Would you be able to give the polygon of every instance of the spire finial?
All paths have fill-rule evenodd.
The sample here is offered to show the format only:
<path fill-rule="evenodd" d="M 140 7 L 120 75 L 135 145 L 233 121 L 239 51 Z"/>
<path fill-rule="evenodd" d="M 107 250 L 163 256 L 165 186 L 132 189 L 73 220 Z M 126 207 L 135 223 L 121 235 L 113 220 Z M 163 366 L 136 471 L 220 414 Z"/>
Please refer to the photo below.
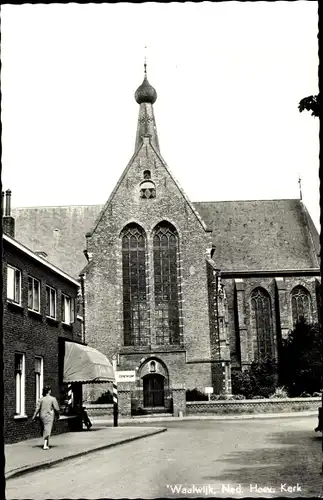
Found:
<path fill-rule="evenodd" d="M 135 99 L 138 104 L 145 103 L 149 103 L 154 104 L 157 98 L 157 94 L 155 89 L 150 85 L 147 79 L 147 60 L 146 55 L 145 53 L 144 64 L 144 79 L 142 83 L 138 88 L 135 93 Z M 146 50 L 147 46 L 145 46 Z"/>
<path fill-rule="evenodd" d="M 147 45 L 145 45 L 145 50 L 144 65 L 144 74 L 146 78 L 147 76 L 147 58 L 146 53 L 147 49 Z"/>
<path fill-rule="evenodd" d="M 299 173 L 299 180 L 298 178 L 299 188 L 300 196 L 300 200 L 302 200 L 302 193 L 301 178 Z"/>

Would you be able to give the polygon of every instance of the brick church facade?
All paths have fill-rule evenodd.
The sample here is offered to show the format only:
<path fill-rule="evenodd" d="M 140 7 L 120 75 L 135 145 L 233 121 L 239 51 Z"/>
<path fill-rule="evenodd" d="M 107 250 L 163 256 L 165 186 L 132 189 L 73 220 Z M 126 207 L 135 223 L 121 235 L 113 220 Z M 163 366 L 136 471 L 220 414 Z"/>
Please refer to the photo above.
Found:
<path fill-rule="evenodd" d="M 318 322 L 320 277 L 318 233 L 301 200 L 274 200 L 207 202 L 191 202 L 168 168 L 160 152 L 153 106 L 157 97 L 156 90 L 148 83 L 147 75 L 134 96 L 140 106 L 134 154 L 104 206 L 16 208 L 14 212 L 18 237 L 36 251 L 45 251 L 52 262 L 59 261 L 59 266 L 74 276 L 80 276 L 84 293 L 85 338 L 87 343 L 103 352 L 110 359 L 116 355 L 118 370 L 135 370 L 138 393 L 144 407 L 166 406 L 166 396 L 170 390 L 213 387 L 215 393 L 231 393 L 231 369 L 246 369 L 253 360 L 271 356 L 279 360 L 279 344 L 301 315 L 311 322 Z"/>

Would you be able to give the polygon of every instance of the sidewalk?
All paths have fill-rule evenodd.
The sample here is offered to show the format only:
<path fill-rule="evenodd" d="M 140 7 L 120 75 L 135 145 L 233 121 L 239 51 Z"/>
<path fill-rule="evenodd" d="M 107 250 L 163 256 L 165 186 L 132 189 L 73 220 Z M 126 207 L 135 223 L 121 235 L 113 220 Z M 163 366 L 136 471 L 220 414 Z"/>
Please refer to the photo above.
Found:
<path fill-rule="evenodd" d="M 5 445 L 5 476 L 6 480 L 13 477 L 57 464 L 57 463 L 89 453 L 160 433 L 166 431 L 166 428 L 158 427 L 151 427 L 147 428 L 143 427 L 106 427 L 101 424 L 101 426 L 96 426 L 89 431 L 79 432 L 71 432 L 52 436 L 50 440 L 50 450 L 42 450 L 42 438 L 31 439 L 17 443 Z"/>

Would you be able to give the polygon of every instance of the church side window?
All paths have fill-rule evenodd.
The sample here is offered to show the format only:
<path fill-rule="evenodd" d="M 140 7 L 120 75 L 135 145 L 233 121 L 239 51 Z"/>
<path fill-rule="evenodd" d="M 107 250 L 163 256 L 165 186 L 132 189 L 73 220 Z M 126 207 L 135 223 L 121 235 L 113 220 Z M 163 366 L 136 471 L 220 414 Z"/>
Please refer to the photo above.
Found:
<path fill-rule="evenodd" d="M 122 257 L 123 279 L 123 308 L 124 330 L 124 345 L 149 345 L 149 340 L 148 309 L 147 302 L 146 275 L 146 239 L 144 230 L 139 226 L 135 224 L 130 224 L 122 231 Z"/>
<path fill-rule="evenodd" d="M 257 352 L 255 353 L 258 360 L 263 360 L 267 357 L 271 357 L 273 355 L 272 346 L 272 328 L 271 305 L 269 294 L 263 288 L 256 288 L 251 295 L 251 317 L 253 336 L 256 340 Z"/>
<path fill-rule="evenodd" d="M 303 320 L 307 321 L 309 323 L 311 320 L 311 297 L 309 292 L 302 286 L 298 286 L 293 289 L 291 293 L 292 313 L 293 325 L 295 325 L 298 321 Z"/>
<path fill-rule="evenodd" d="M 177 264 L 178 254 L 178 234 L 174 227 L 169 223 L 163 222 L 156 227 L 153 240 L 154 252 L 154 274 L 155 296 L 155 314 L 156 336 L 156 343 L 160 345 L 175 344 L 179 344 L 180 340 L 179 335 L 179 313 L 178 290 Z"/>

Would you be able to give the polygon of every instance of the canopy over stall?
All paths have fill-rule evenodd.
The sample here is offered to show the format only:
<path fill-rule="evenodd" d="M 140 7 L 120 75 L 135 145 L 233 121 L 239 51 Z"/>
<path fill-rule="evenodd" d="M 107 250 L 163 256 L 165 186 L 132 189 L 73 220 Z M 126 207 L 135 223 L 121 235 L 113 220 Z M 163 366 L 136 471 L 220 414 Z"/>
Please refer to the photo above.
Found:
<path fill-rule="evenodd" d="M 111 382 L 115 380 L 114 370 L 112 365 L 105 355 L 91 347 L 71 342 L 66 341 L 65 344 L 64 370 L 63 379 L 64 383 L 71 383 L 80 382 L 84 383 L 107 382 Z"/>

